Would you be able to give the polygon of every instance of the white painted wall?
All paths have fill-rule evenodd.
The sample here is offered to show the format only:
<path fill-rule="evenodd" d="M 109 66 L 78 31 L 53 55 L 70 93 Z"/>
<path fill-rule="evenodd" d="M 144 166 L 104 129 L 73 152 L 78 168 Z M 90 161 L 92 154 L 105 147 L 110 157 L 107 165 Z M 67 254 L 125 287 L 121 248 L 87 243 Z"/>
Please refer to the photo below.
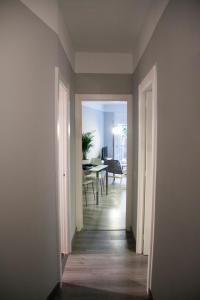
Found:
<path fill-rule="evenodd" d="M 103 147 L 104 143 L 104 112 L 98 109 L 96 109 L 82 105 L 82 133 L 94 131 L 94 141 L 93 143 L 94 145 L 89 152 L 87 157 L 88 159 L 100 157 L 98 156 L 101 155 L 101 148 Z"/>
<path fill-rule="evenodd" d="M 45 300 L 59 280 L 58 257 L 58 239 L 56 205 L 55 119 L 55 66 L 59 66 L 64 80 L 68 82 L 70 86 L 71 98 L 73 95 L 74 75 L 63 49 L 59 43 L 55 32 L 48 26 L 20 1 L 16 0 L 0 0 L 0 34 L 1 38 L 0 57 L 0 76 L 1 80 L 0 97 L 0 119 L 1 123 L 0 130 L 1 142 L 0 161 L 1 165 L 0 172 L 1 183 L 0 194 L 1 203 L 0 216 L 0 238 L 1 236 L 0 275 L 1 279 L 0 286 L 1 299 L 7 300 L 16 299 Z M 75 229 L 75 195 L 72 204 L 73 208 L 71 219 L 74 223 L 72 228 Z M 71 152 L 74 153 L 74 140 L 71 135 Z M 72 119 L 74 115 L 73 112 L 74 100 L 70 104 Z M 71 177 L 73 182 L 75 175 L 71 167 Z M 71 184 L 71 190 L 75 191 L 75 187 Z M 73 135 L 73 119 L 71 129 Z M 72 162 L 76 159 L 72 157 Z"/>
<path fill-rule="evenodd" d="M 150 8 L 150 11 L 147 16 L 144 22 L 143 26 L 139 35 L 136 42 L 135 47 L 133 50 L 133 71 L 134 71 L 139 61 L 148 45 L 153 34 L 160 19 L 170 0 L 154 0 L 154 1 Z"/>
<path fill-rule="evenodd" d="M 19 0 L 22 2 L 44 22 L 53 30 L 56 32 L 65 51 L 74 71 L 77 73 L 89 73 L 122 74 L 132 74 L 147 46 L 151 38 L 160 18 L 162 15 L 170 0 L 155 0 L 152 5 L 139 35 L 135 44 L 135 48 L 133 49 L 133 53 L 103 53 L 75 52 L 72 41 L 65 23 L 62 12 L 60 8 L 58 0 Z"/>
<path fill-rule="evenodd" d="M 57 22 L 58 6 L 58 2 L 54 0 L 19 0 L 22 2 L 35 14 L 44 22 L 54 31 L 57 32 Z"/>
<path fill-rule="evenodd" d="M 156 61 L 158 73 L 158 132 L 156 193 L 155 214 L 155 237 L 152 282 L 152 290 L 153 298 L 157 300 L 186 300 L 199 298 L 200 233 L 200 220 L 199 216 L 200 206 L 200 186 L 199 182 L 200 174 L 200 162 L 199 158 L 200 148 L 200 140 L 199 136 L 200 120 L 199 116 L 200 108 L 200 91 L 199 87 L 200 69 L 199 61 L 200 45 L 200 2 L 195 0 L 183 0 L 179 1 L 170 1 L 133 76 L 133 86 L 134 112 L 138 111 L 138 87 Z M 138 145 L 138 134 L 137 117 L 135 113 L 134 134 L 134 145 Z M 137 174 L 133 182 L 133 200 L 137 198 Z M 133 165 L 137 165 L 137 156 L 133 154 Z M 133 202 L 133 215 L 135 212 L 135 206 Z"/>
<path fill-rule="evenodd" d="M 47 25 L 55 32 L 56 32 L 64 49 L 73 69 L 75 64 L 74 59 L 75 61 L 75 56 L 73 47 L 72 42 L 70 37 L 61 11 L 59 5 L 59 1 L 55 0 L 19 0 L 24 4 L 36 15 Z"/>
<path fill-rule="evenodd" d="M 112 104 L 104 106 L 105 110 L 104 119 L 104 142 L 106 147 L 107 145 L 108 149 L 108 156 L 111 157 L 112 157 L 113 153 L 113 139 L 112 128 L 114 123 L 115 125 L 121 123 L 127 124 L 127 102 L 126 105 L 118 104 L 112 105 Z"/>
<path fill-rule="evenodd" d="M 133 65 L 132 54 L 126 53 L 99 53 L 77 52 L 75 56 L 75 72 L 78 73 L 96 73 L 113 74 L 111 73 L 118 74 L 131 74 L 133 71 L 132 67 Z"/>
<path fill-rule="evenodd" d="M 75 55 L 75 73 L 106 73 L 125 74 L 129 74 L 133 73 L 149 42 L 163 13 L 167 6 L 170 0 L 154 0 L 150 8 L 150 10 L 145 20 L 139 35 L 136 42 L 132 53 L 100 53 L 78 52 Z"/>
<path fill-rule="evenodd" d="M 125 101 L 125 104 L 116 104 L 104 105 L 104 111 L 109 112 L 113 112 L 114 114 L 114 122 L 119 123 L 127 123 L 127 104 Z"/>

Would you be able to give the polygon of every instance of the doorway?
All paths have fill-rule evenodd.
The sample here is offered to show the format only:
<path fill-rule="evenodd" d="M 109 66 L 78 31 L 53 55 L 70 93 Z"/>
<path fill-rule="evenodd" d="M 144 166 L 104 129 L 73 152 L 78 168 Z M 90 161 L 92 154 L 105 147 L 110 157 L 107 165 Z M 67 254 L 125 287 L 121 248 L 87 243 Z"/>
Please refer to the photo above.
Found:
<path fill-rule="evenodd" d="M 156 177 L 156 171 L 157 127 L 157 75 L 156 68 L 155 65 L 144 79 L 139 86 L 139 131 L 138 154 L 138 196 L 137 219 L 136 253 L 148 256 L 147 288 L 148 293 L 151 288 L 152 265 L 153 261 L 154 230 L 155 208 L 155 199 Z"/>
<path fill-rule="evenodd" d="M 93 101 L 82 101 L 82 151 L 83 155 L 82 166 L 83 171 L 82 182 L 83 210 L 83 230 L 126 230 L 126 217 L 127 161 L 127 136 L 128 132 L 127 115 L 127 101 Z"/>
<path fill-rule="evenodd" d="M 85 101 L 91 105 L 93 101 L 99 104 L 103 103 L 114 102 L 118 103 L 123 102 L 127 104 L 127 118 L 128 122 L 127 141 L 128 141 L 127 146 L 127 190 L 125 202 L 126 212 L 124 225 L 122 229 L 126 229 L 130 230 L 131 226 L 131 195 L 132 191 L 130 182 L 132 177 L 132 161 L 131 157 L 132 147 L 132 96 L 130 95 L 76 95 L 75 105 L 76 125 L 76 173 L 78 179 L 76 185 L 76 226 L 78 231 L 84 228 L 84 224 L 83 205 L 85 204 L 82 191 L 83 181 L 83 170 L 82 147 L 82 105 Z M 120 157 L 120 153 L 116 153 L 118 140 L 116 136 L 114 138 L 114 130 L 119 129 L 122 124 L 118 124 L 119 126 L 113 126 L 116 124 L 112 124 L 113 129 L 111 141 L 110 153 L 108 151 L 107 145 L 102 145 L 106 147 L 101 147 L 101 152 L 98 154 L 101 161 L 102 155 L 109 156 L 108 154 L 118 156 Z M 97 192 L 100 193 L 99 187 L 95 183 L 96 189 L 94 197 L 94 200 L 97 205 Z M 106 186 L 105 197 L 108 190 Z M 105 162 L 108 166 L 109 161 Z M 114 139 L 114 148 L 113 145 L 113 137 Z M 113 219 L 115 217 L 113 211 Z M 104 229 L 109 229 L 111 228 L 101 228 Z M 114 226 L 112 229 L 115 229 Z M 109 184 L 109 177 L 108 182 Z"/>

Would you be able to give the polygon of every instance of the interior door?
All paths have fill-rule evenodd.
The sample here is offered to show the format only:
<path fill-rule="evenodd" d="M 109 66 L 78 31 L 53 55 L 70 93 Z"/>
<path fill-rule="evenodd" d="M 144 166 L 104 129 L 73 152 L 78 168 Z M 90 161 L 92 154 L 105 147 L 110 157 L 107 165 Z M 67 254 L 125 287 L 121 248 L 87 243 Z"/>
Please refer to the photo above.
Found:
<path fill-rule="evenodd" d="M 143 254 L 145 255 L 149 255 L 150 243 L 150 233 L 151 225 L 152 205 L 152 182 L 153 184 L 152 178 L 153 180 L 152 174 L 153 176 L 152 169 L 153 171 L 152 164 L 152 152 L 153 154 L 152 147 L 152 91 L 147 91 L 145 96 L 145 179 L 144 200 L 144 234 L 143 239 L 144 237 L 143 246 Z"/>
<path fill-rule="evenodd" d="M 68 122 L 67 117 L 67 96 L 68 98 L 67 90 L 62 81 L 59 81 L 59 107 L 58 105 L 59 111 L 58 129 L 59 159 L 59 197 L 59 207 L 60 229 L 60 239 L 61 253 L 66 254 L 68 253 L 68 203 L 67 178 L 69 175 L 67 172 L 67 159 L 68 155 L 67 150 L 67 143 L 68 137 L 67 126 Z"/>

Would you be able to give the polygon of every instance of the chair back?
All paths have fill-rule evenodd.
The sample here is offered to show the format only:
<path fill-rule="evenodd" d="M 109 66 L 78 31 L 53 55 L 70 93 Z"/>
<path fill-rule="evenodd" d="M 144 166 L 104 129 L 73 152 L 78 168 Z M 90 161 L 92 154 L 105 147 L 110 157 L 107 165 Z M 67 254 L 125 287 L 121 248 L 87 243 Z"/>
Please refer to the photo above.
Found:
<path fill-rule="evenodd" d="M 107 169 L 109 173 L 118 174 L 123 174 L 122 168 L 120 163 L 119 160 L 115 160 L 111 159 L 112 160 L 104 160 L 104 164 L 107 165 L 108 165 L 108 169 Z"/>

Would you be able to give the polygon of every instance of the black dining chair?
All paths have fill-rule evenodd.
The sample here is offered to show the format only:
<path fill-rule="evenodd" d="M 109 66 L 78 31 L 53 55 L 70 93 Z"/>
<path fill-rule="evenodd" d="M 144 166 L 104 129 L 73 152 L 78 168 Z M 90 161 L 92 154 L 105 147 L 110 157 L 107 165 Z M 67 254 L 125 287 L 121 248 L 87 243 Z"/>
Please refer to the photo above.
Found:
<path fill-rule="evenodd" d="M 123 177 L 124 173 L 123 171 L 120 163 L 119 160 L 109 159 L 111 160 L 104 160 L 104 164 L 107 165 L 108 165 L 108 170 L 107 168 L 108 173 L 112 173 L 113 175 L 113 183 L 115 180 L 115 175 L 121 175 L 121 181 L 122 179 L 122 175 Z"/>

